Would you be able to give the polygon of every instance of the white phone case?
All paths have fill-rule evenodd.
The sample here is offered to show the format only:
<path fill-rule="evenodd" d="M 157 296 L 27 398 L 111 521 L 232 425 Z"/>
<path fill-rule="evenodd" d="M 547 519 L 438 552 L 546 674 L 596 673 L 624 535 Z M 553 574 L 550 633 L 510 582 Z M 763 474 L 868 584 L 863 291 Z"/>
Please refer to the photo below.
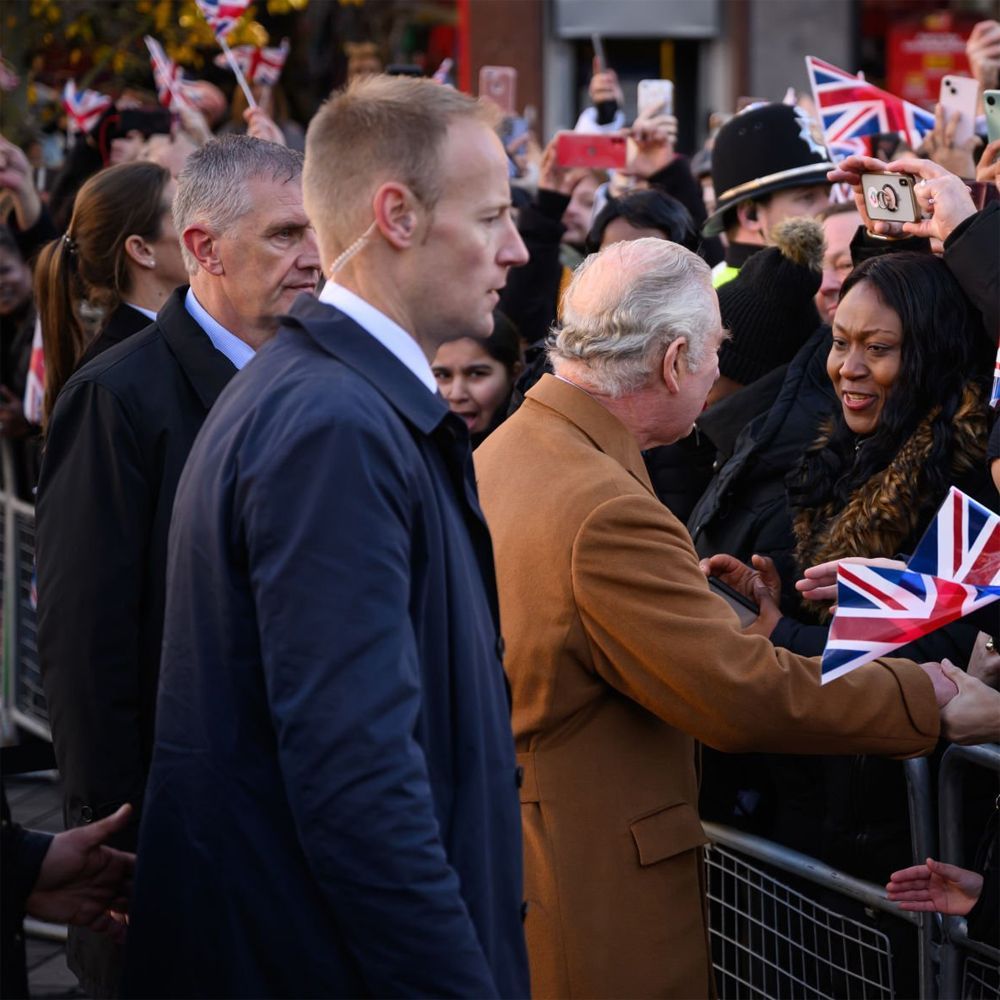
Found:
<path fill-rule="evenodd" d="M 673 82 L 666 79 L 645 79 L 639 81 L 637 105 L 640 117 L 649 109 L 662 105 L 657 114 L 673 114 Z"/>
<path fill-rule="evenodd" d="M 950 121 L 956 113 L 960 116 L 954 134 L 954 146 L 960 146 L 973 136 L 978 95 L 978 84 L 976 80 L 968 77 L 947 75 L 942 78 L 939 100 Z"/>

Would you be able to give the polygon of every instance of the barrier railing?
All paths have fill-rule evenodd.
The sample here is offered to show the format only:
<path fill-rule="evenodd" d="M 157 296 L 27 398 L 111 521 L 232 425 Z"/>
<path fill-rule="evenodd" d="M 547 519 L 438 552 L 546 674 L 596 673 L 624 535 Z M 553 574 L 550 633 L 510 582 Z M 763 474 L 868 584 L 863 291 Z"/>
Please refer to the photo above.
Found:
<path fill-rule="evenodd" d="M 0 441 L 0 572 L 0 628 L 2 632 L 2 682 L 0 694 L 5 714 L 16 725 L 45 739 L 52 739 L 41 681 L 36 640 L 36 593 L 34 567 L 35 508 L 16 497 L 13 487 L 14 478 L 11 452 L 7 441 Z"/>
<path fill-rule="evenodd" d="M 982 998 L 1000 998 L 1000 950 L 989 945 L 969 938 L 965 917 L 946 915 L 942 917 L 941 974 L 941 991 L 943 997 Z M 987 744 L 968 747 L 951 745 L 942 758 L 939 777 L 940 861 L 966 868 L 971 868 L 971 859 L 964 856 L 962 792 L 965 776 L 971 767 L 985 768 L 994 772 L 1000 777 L 1000 745 Z"/>
<path fill-rule="evenodd" d="M 890 939 L 885 933 L 818 902 L 809 892 L 791 887 L 779 874 L 888 913 L 920 930 L 923 916 L 899 911 L 886 899 L 884 888 L 852 877 L 817 860 L 767 840 L 712 823 L 703 824 L 712 843 L 705 851 L 709 902 L 709 928 L 718 992 L 721 999 L 815 997 L 836 1000 L 843 997 L 896 998 Z M 921 1000 L 934 1000 L 933 977 L 921 983 Z"/>
<path fill-rule="evenodd" d="M 713 962 L 720 997 L 780 998 L 785 997 L 896 997 L 890 936 L 825 904 L 847 898 L 913 927 L 917 938 L 919 993 L 921 1000 L 936 1000 L 938 995 L 935 974 L 935 921 L 926 915 L 902 911 L 887 899 L 884 887 L 858 879 L 783 845 L 714 823 L 703 824 L 712 844 L 705 852 Z M 910 814 L 911 852 L 915 864 L 935 852 L 930 772 L 926 758 L 904 762 Z"/>

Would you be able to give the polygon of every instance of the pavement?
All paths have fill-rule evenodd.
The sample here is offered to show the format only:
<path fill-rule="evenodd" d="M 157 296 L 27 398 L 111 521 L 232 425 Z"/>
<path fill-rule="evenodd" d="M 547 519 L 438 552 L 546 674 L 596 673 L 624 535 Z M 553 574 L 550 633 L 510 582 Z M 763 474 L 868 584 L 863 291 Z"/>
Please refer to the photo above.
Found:
<path fill-rule="evenodd" d="M 67 967 L 65 953 L 65 929 L 28 920 L 26 927 L 26 947 L 30 996 L 36 1000 L 44 998 L 81 998 L 85 995 L 78 985 L 76 977 Z M 30 828 L 56 833 L 63 829 L 61 784 L 54 772 L 38 772 L 33 774 L 5 777 L 4 784 L 13 819 Z"/>

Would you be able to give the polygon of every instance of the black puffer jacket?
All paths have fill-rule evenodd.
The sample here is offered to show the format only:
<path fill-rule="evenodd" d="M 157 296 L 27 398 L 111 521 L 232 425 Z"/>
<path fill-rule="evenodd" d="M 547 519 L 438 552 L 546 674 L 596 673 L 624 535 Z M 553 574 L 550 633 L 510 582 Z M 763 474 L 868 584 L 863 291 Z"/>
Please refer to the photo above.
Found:
<path fill-rule="evenodd" d="M 798 605 L 793 585 L 796 577 L 793 555 L 794 545 L 784 478 L 798 464 L 805 449 L 815 440 L 820 423 L 835 407 L 836 399 L 825 368 L 831 342 L 830 327 L 823 325 L 808 339 L 789 365 L 772 407 L 749 423 L 736 440 L 731 458 L 720 468 L 688 519 L 688 526 L 700 557 L 727 552 L 746 562 L 756 553 L 772 557 L 787 589 L 781 606 L 788 614 Z"/>

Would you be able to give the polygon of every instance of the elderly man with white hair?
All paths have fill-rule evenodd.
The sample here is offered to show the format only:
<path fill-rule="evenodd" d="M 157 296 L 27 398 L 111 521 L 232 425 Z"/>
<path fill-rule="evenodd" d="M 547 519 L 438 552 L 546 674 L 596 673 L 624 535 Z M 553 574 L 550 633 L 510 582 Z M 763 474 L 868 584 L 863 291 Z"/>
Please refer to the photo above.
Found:
<path fill-rule="evenodd" d="M 480 495 L 493 537 L 512 697 L 525 845 L 528 944 L 534 997 L 627 996 L 706 997 L 714 992 L 705 923 L 699 847 L 706 841 L 698 816 L 694 739 L 724 749 L 917 756 L 933 749 L 954 687 L 937 665 L 881 660 L 821 689 L 818 663 L 771 647 L 760 619 L 744 632 L 728 604 L 711 592 L 685 527 L 655 498 L 640 451 L 687 435 L 717 374 L 717 351 L 724 335 L 707 264 L 675 243 L 645 239 L 610 246 L 578 269 L 564 301 L 563 324 L 549 352 L 555 369 L 528 392 L 524 405 L 475 452 Z M 747 585 L 765 609 L 775 610 L 764 580 L 759 573 Z"/>

